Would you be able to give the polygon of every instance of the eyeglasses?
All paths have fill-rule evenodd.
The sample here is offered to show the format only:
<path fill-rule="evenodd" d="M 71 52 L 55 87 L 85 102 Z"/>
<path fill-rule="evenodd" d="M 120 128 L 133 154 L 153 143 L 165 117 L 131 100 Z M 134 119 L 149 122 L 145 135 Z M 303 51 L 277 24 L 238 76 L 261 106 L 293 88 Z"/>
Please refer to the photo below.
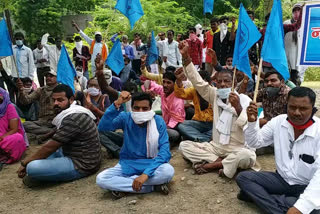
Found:
<path fill-rule="evenodd" d="M 294 141 L 289 140 L 290 142 L 289 146 L 290 150 L 288 153 L 288 155 L 290 159 L 290 161 L 293 157 L 293 153 L 292 150 L 294 145 Z"/>

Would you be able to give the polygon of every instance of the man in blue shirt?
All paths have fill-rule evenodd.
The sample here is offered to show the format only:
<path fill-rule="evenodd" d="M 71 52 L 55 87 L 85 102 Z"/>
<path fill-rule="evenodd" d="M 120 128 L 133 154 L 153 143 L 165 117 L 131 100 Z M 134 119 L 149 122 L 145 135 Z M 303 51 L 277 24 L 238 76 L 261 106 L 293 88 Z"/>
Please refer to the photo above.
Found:
<path fill-rule="evenodd" d="M 124 133 L 124 143 L 121 150 L 119 163 L 114 167 L 106 170 L 97 175 L 96 183 L 103 189 L 111 190 L 114 197 L 119 198 L 123 197 L 126 192 L 146 193 L 154 191 L 160 191 L 165 194 L 169 193 L 167 183 L 170 182 L 174 174 L 174 168 L 168 163 L 171 157 L 169 141 L 165 121 L 151 110 L 152 102 L 151 96 L 145 93 L 137 93 L 132 96 L 132 112 L 121 112 L 119 109 L 122 104 L 128 102 L 131 98 L 130 92 L 122 91 L 119 97 L 107 110 L 101 120 L 98 127 L 99 131 L 113 131 L 117 129 L 122 129 Z"/>

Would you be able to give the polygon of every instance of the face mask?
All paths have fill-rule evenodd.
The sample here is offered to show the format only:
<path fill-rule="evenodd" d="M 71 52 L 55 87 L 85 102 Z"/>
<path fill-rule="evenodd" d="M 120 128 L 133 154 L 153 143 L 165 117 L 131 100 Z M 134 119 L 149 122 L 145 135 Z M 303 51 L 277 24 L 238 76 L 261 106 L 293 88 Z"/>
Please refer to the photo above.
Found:
<path fill-rule="evenodd" d="M 22 46 L 23 45 L 23 41 L 21 40 L 16 40 L 16 45 L 18 46 Z"/>
<path fill-rule="evenodd" d="M 225 31 L 223 30 L 227 30 L 227 25 L 225 23 L 221 23 L 220 26 L 220 30 Z"/>
<path fill-rule="evenodd" d="M 94 87 L 91 87 L 87 89 L 88 94 L 92 96 L 96 96 L 100 95 L 101 91 L 100 93 L 100 90 Z"/>
<path fill-rule="evenodd" d="M 78 79 L 79 78 L 83 77 L 83 73 L 80 71 L 76 71 L 77 75 Z"/>
<path fill-rule="evenodd" d="M 230 93 L 231 93 L 231 88 L 219 88 L 221 89 L 217 89 L 217 95 L 218 95 L 220 99 L 226 99 L 228 98 Z"/>
<path fill-rule="evenodd" d="M 149 121 L 154 117 L 155 113 L 155 112 L 151 110 L 152 111 L 142 112 L 131 112 L 131 116 L 133 120 L 136 124 L 142 124 Z"/>
<path fill-rule="evenodd" d="M 25 93 L 30 93 L 32 89 L 32 87 L 26 88 L 28 87 L 24 87 L 23 90 Z"/>
<path fill-rule="evenodd" d="M 81 48 L 82 46 L 82 41 L 78 41 L 80 42 L 75 42 L 77 48 Z"/>
<path fill-rule="evenodd" d="M 233 66 L 231 65 L 226 65 L 226 68 L 230 70 L 234 69 L 233 68 Z"/>
<path fill-rule="evenodd" d="M 196 34 L 193 34 L 193 33 L 189 35 L 189 39 L 191 40 L 195 40 L 197 38 Z"/>
<path fill-rule="evenodd" d="M 269 98 L 277 96 L 279 94 L 280 88 L 271 87 L 267 87 L 266 90 L 267 95 Z"/>

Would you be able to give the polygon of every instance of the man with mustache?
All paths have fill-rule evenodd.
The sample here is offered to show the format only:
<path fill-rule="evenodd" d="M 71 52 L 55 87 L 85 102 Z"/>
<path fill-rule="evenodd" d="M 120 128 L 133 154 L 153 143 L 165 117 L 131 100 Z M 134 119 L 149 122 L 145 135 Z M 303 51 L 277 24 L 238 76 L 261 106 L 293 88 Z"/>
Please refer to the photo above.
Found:
<path fill-rule="evenodd" d="M 316 111 L 315 105 L 316 95 L 311 89 L 304 87 L 298 87 L 291 90 L 288 95 L 287 114 L 282 114 L 274 118 L 261 128 L 256 125 L 257 117 L 257 105 L 252 102 L 247 109 L 248 121 L 248 125 L 245 131 L 245 139 L 248 145 L 253 148 L 259 148 L 274 144 L 276 168 L 276 172 L 258 172 L 248 171 L 239 173 L 236 180 L 240 189 L 238 199 L 245 201 L 254 203 L 265 213 L 285 213 L 290 214 L 313 213 L 319 213 L 320 205 L 320 190 L 319 186 L 320 182 L 320 120 L 314 115 Z"/>
<path fill-rule="evenodd" d="M 59 182 L 76 180 L 90 175 L 98 171 L 100 167 L 101 157 L 101 151 L 97 127 L 94 121 L 96 118 L 89 110 L 81 106 L 77 106 L 74 101 L 74 97 L 72 89 L 68 85 L 60 84 L 55 87 L 52 92 L 52 97 L 54 105 L 54 111 L 56 116 L 52 122 L 58 129 L 51 139 L 46 143 L 34 154 L 21 161 L 21 166 L 18 171 L 18 176 L 23 179 L 23 183 L 30 188 L 45 182 Z"/>

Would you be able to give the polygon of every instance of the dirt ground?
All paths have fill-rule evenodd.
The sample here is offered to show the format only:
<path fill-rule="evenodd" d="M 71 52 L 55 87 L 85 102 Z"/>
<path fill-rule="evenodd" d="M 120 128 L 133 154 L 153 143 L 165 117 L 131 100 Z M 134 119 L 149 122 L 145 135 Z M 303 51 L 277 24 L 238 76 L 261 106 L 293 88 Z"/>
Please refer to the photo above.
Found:
<path fill-rule="evenodd" d="M 95 185 L 95 175 L 72 182 L 53 185 L 31 189 L 24 186 L 21 181 L 17 176 L 16 171 L 19 167 L 19 163 L 5 166 L 0 173 L 0 213 L 37 213 L 41 214 L 50 213 L 79 213 L 83 214 L 92 213 L 169 213 L 195 213 L 200 214 L 204 213 L 227 214 L 251 214 L 260 213 L 255 205 L 237 200 L 236 196 L 239 189 L 234 180 L 219 178 L 216 172 L 203 175 L 193 175 L 191 167 L 188 163 L 184 161 L 176 147 L 172 151 L 172 156 L 171 163 L 175 169 L 175 175 L 170 185 L 171 191 L 168 196 L 164 196 L 158 193 L 131 195 L 116 201 L 112 200 L 109 192 L 105 192 Z M 273 155 L 258 156 L 258 160 L 261 165 L 263 170 L 274 170 L 275 168 Z M 117 160 L 111 160 L 104 157 L 100 171 L 113 166 L 117 163 Z M 36 151 L 39 146 L 34 144 L 27 150 L 27 156 Z M 320 96 L 320 90 L 316 90 L 318 99 Z M 320 98 L 317 102 L 317 107 L 320 108 Z M 320 111 L 316 114 L 320 117 Z"/>

